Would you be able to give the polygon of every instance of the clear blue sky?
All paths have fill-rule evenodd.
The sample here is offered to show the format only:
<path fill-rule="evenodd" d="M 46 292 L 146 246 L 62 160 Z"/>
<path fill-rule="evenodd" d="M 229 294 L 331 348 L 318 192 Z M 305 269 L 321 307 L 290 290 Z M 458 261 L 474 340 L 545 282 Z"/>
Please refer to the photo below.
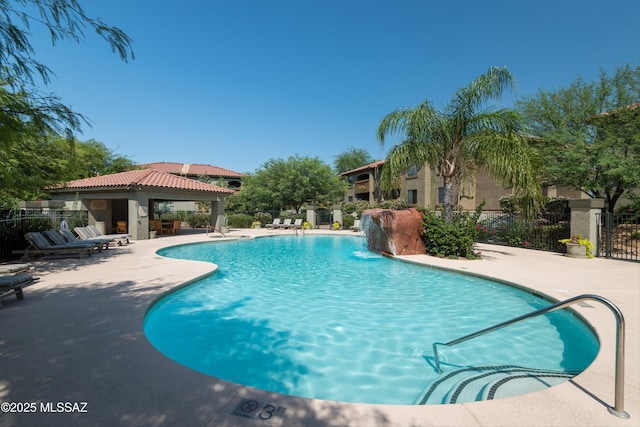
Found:
<path fill-rule="evenodd" d="M 317 157 L 333 166 L 334 157 L 350 147 L 366 149 L 375 159 L 382 159 L 396 138 L 389 138 L 383 151 L 375 135 L 380 118 L 397 108 L 414 106 L 426 99 L 443 108 L 457 88 L 462 87 L 494 65 L 506 65 L 519 81 L 519 96 L 533 95 L 540 88 L 551 90 L 570 84 L 579 74 L 587 81 L 596 80 L 601 67 L 608 70 L 625 63 L 640 65 L 640 2 L 636 0 L 499 0 L 438 1 L 416 0 L 183 0 L 111 0 L 107 1 L 81 1 L 88 13 L 124 30 L 133 40 L 136 60 L 123 64 L 104 42 L 91 34 L 79 45 L 69 41 L 53 46 L 40 30 L 34 33 L 37 58 L 53 70 L 57 77 L 44 91 L 56 93 L 64 103 L 88 117 L 94 124 L 78 137 L 82 140 L 94 139 L 138 163 L 165 161 L 211 164 L 241 172 L 254 172 L 269 158 L 286 158 L 294 154 Z"/>

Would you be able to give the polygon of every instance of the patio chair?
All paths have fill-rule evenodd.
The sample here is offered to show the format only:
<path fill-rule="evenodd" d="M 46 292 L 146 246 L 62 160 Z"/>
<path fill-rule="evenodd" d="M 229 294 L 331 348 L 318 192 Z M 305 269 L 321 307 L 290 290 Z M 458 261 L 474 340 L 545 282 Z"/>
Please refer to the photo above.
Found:
<path fill-rule="evenodd" d="M 302 219 L 296 219 L 291 227 L 291 228 L 296 229 L 302 229 Z"/>
<path fill-rule="evenodd" d="M 108 238 L 104 238 L 90 237 L 86 239 L 79 239 L 68 229 L 61 229 L 60 233 L 67 243 L 80 242 L 94 242 L 99 245 L 104 249 L 108 249 L 111 243 L 116 244 L 115 239 Z"/>
<path fill-rule="evenodd" d="M 128 233 L 128 225 L 127 221 L 117 221 L 116 224 L 116 228 L 115 232 L 119 234 L 121 233 L 124 234 Z"/>
<path fill-rule="evenodd" d="M 131 234 L 103 234 L 99 231 L 95 225 L 89 225 L 84 228 L 90 236 L 90 237 L 109 238 L 115 239 L 118 243 L 118 245 L 127 244 L 129 243 L 129 238 L 132 238 Z M 80 237 L 84 239 L 82 235 Z M 78 229 L 73 229 L 76 230 Z"/>
<path fill-rule="evenodd" d="M 361 220 L 355 220 L 353 225 L 348 228 L 353 231 L 359 231 L 360 229 Z"/>
<path fill-rule="evenodd" d="M 179 220 L 174 220 L 172 223 L 171 229 L 170 227 L 168 230 L 169 234 L 175 234 L 173 235 L 180 234 L 181 228 L 181 223 L 183 223 Z"/>
<path fill-rule="evenodd" d="M 25 238 L 29 244 L 28 248 L 21 250 L 13 250 L 12 254 L 23 254 L 23 260 L 35 255 L 50 256 L 65 256 L 76 255 L 82 258 L 86 256 L 90 256 L 93 252 L 93 247 L 86 247 L 63 245 L 54 245 L 42 234 L 38 232 L 29 232 L 25 234 Z"/>
<path fill-rule="evenodd" d="M 266 225 L 266 228 L 276 228 L 280 226 L 281 224 L 281 219 L 279 218 L 274 218 L 272 223 Z"/>
<path fill-rule="evenodd" d="M 99 252 L 102 250 L 103 245 L 93 241 L 84 241 L 68 242 L 63 238 L 61 234 L 54 230 L 47 230 L 43 232 L 43 233 L 48 240 L 55 245 L 71 247 L 89 248 Z"/>
<path fill-rule="evenodd" d="M 169 234 L 169 227 L 165 226 L 163 228 L 163 221 L 161 220 L 152 220 L 153 231 L 155 231 L 157 235 Z"/>

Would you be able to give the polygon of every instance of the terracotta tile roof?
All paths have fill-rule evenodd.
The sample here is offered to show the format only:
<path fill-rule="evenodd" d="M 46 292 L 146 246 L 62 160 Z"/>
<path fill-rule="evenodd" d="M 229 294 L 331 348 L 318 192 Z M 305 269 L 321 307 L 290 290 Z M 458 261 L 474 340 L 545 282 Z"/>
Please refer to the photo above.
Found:
<path fill-rule="evenodd" d="M 386 162 L 383 160 L 379 160 L 381 161 L 376 161 L 367 165 L 362 166 L 358 168 L 344 172 L 339 176 L 341 176 L 348 175 L 365 170 L 373 169 L 380 166 L 384 164 Z"/>
<path fill-rule="evenodd" d="M 188 164 L 169 162 L 155 162 L 153 163 L 145 164 L 139 166 L 146 168 L 152 168 L 164 172 L 181 175 L 208 175 L 214 177 L 239 177 L 246 176 L 246 174 L 222 168 L 214 165 L 198 164 Z"/>
<path fill-rule="evenodd" d="M 634 110 L 639 107 L 640 107 L 640 103 L 634 103 L 629 105 L 615 109 L 611 111 L 601 113 L 600 115 L 612 115 L 620 111 L 625 110 Z"/>
<path fill-rule="evenodd" d="M 229 189 L 164 172 L 150 168 L 88 178 L 68 182 L 64 185 L 56 188 L 74 190 L 84 189 L 113 188 L 124 188 L 132 186 L 155 187 L 223 193 L 233 194 L 235 191 Z"/>

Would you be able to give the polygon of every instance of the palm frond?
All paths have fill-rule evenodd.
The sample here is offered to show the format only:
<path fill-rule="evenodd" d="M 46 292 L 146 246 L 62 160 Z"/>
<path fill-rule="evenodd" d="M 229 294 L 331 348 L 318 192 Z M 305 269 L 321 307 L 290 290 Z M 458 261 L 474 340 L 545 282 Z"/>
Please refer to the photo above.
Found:
<path fill-rule="evenodd" d="M 413 108 L 398 109 L 387 115 L 382 119 L 378 127 L 377 135 L 382 147 L 384 147 L 385 136 L 389 134 L 401 134 L 409 138 L 416 140 L 428 140 L 433 127 L 433 122 L 439 121 L 439 112 L 432 107 L 428 100 Z"/>
<path fill-rule="evenodd" d="M 468 138 L 468 146 L 472 147 L 473 155 L 478 165 L 485 167 L 490 176 L 499 181 L 504 185 L 512 188 L 515 195 L 529 200 L 529 207 L 533 209 L 540 207 L 543 200 L 539 180 L 539 163 L 531 152 L 527 138 L 516 132 L 502 132 L 491 129 L 485 129 Z"/>
<path fill-rule="evenodd" d="M 426 144 L 420 141 L 409 140 L 407 139 L 393 146 L 387 155 L 384 168 L 382 170 L 382 179 L 383 189 L 399 189 L 400 177 L 412 167 L 421 167 L 426 163 L 432 165 L 437 164 L 438 160 L 441 156 L 437 150 L 437 146 L 433 144 Z"/>
<path fill-rule="evenodd" d="M 446 110 L 450 116 L 458 116 L 463 120 L 472 117 L 481 110 L 483 109 L 487 102 L 500 98 L 506 91 L 514 88 L 516 84 L 515 79 L 509 71 L 504 67 L 491 67 L 486 73 L 478 77 L 467 86 L 456 91 Z"/>

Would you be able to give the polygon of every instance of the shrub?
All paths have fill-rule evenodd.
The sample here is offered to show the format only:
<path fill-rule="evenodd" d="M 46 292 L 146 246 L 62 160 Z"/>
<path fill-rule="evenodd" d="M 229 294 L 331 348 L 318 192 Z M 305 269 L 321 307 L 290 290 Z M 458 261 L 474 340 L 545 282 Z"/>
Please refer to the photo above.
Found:
<path fill-rule="evenodd" d="M 568 204 L 568 199 L 562 195 L 558 197 L 546 198 L 545 199 L 544 211 L 548 213 L 559 213 L 557 214 L 566 213 L 571 213 Z"/>
<path fill-rule="evenodd" d="M 254 222 L 259 222 L 263 227 L 267 225 L 267 224 L 271 224 L 273 220 L 273 218 L 271 214 L 267 212 L 257 212 L 253 217 Z"/>
<path fill-rule="evenodd" d="M 360 201 L 356 202 L 346 202 L 342 203 L 343 216 L 350 215 L 355 211 L 358 216 L 359 219 L 363 211 L 372 207 L 368 201 Z"/>
<path fill-rule="evenodd" d="M 344 229 L 348 229 L 352 226 L 354 225 L 355 219 L 352 215 L 343 215 L 343 227 Z"/>
<path fill-rule="evenodd" d="M 232 214 L 228 216 L 228 222 L 227 220 L 228 227 L 235 228 L 250 228 L 252 224 L 253 220 L 253 216 L 245 214 Z"/>
<path fill-rule="evenodd" d="M 511 195 L 505 195 L 500 197 L 498 201 L 500 207 L 504 213 L 512 214 L 518 212 L 519 208 L 519 203 L 520 203 L 519 199 L 514 196 L 515 195 L 509 194 Z"/>
<path fill-rule="evenodd" d="M 394 199 L 379 203 L 366 201 L 348 202 L 343 202 L 342 205 L 343 217 L 350 216 L 354 212 L 356 213 L 358 218 L 361 218 L 362 212 L 368 209 L 374 209 L 378 208 L 383 209 L 408 209 L 408 202 L 404 199 Z M 354 225 L 352 223 L 348 226 Z"/>
<path fill-rule="evenodd" d="M 376 208 L 389 209 L 407 209 L 409 206 L 406 199 L 401 198 L 397 198 L 399 199 L 394 199 L 386 201 L 380 203 L 375 205 Z"/>
<path fill-rule="evenodd" d="M 616 213 L 624 216 L 621 222 L 626 223 L 632 223 L 640 219 L 640 198 L 634 197 L 631 203 L 621 206 L 616 209 Z"/>
<path fill-rule="evenodd" d="M 466 212 L 456 212 L 453 217 L 452 222 L 448 223 L 444 220 L 443 216 L 429 209 L 420 209 L 423 213 L 423 229 L 422 233 L 423 239 L 427 253 L 440 257 L 447 257 L 451 258 L 464 257 L 471 259 L 477 258 L 473 251 L 473 246 L 479 234 L 478 220 L 483 204 L 478 209 L 475 214 L 470 214 Z"/>
<path fill-rule="evenodd" d="M 191 228 L 202 228 L 206 227 L 210 225 L 211 217 L 210 215 L 203 213 L 187 213 L 185 220 Z"/>

